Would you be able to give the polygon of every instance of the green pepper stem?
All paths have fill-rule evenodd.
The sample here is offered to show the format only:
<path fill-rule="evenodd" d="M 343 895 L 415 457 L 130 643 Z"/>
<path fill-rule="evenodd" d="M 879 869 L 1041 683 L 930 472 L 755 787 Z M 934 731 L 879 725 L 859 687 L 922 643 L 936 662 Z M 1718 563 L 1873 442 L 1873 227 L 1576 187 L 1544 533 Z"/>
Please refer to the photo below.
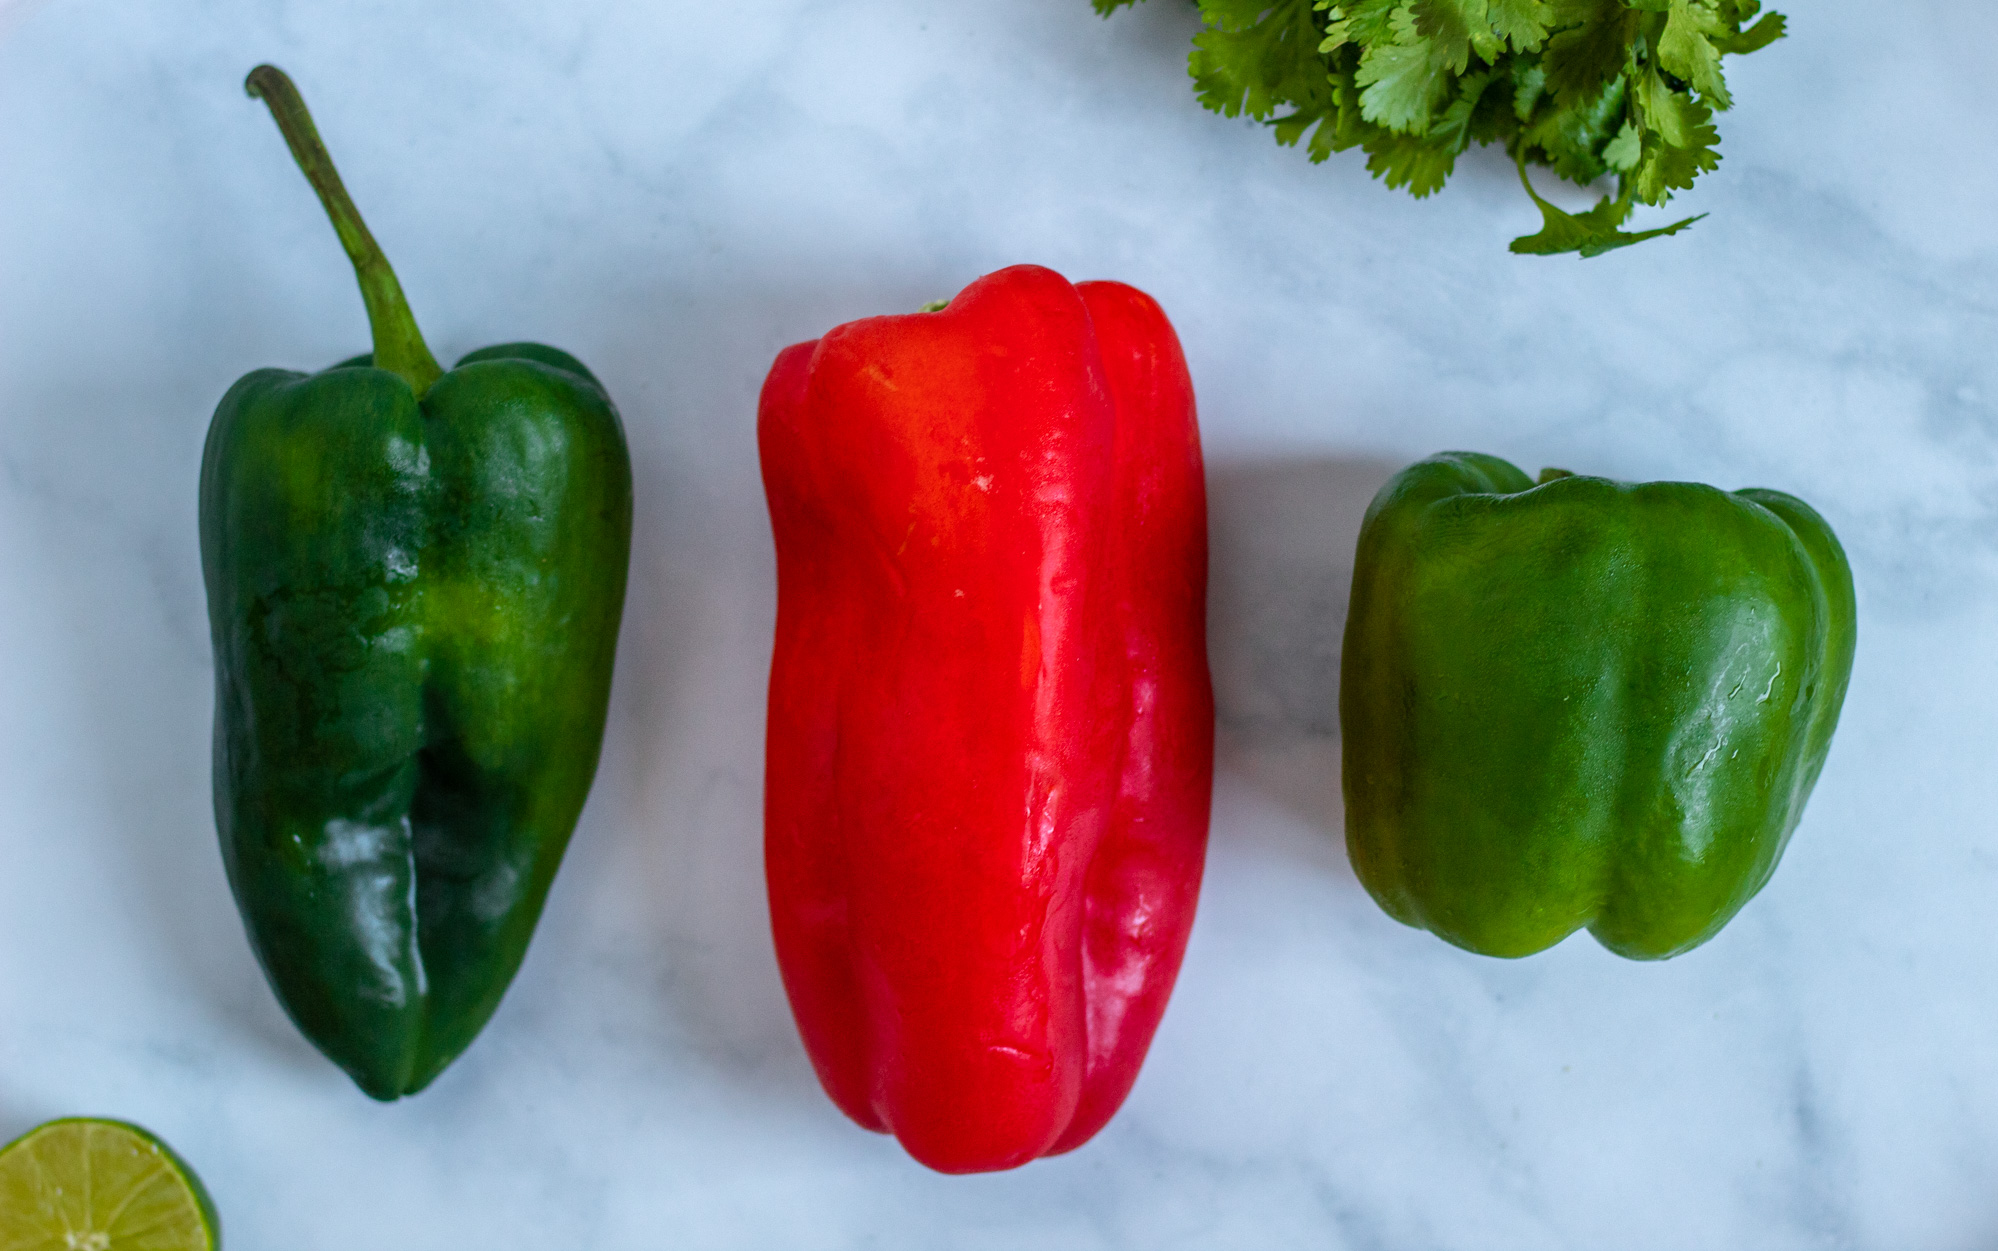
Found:
<path fill-rule="evenodd" d="M 375 366 L 402 376 L 420 399 L 443 372 L 426 345 L 391 265 L 349 196 L 305 104 L 290 78 L 281 70 L 268 64 L 255 67 L 244 84 L 249 96 L 265 100 L 298 165 L 318 195 L 354 267 L 371 323 Z"/>

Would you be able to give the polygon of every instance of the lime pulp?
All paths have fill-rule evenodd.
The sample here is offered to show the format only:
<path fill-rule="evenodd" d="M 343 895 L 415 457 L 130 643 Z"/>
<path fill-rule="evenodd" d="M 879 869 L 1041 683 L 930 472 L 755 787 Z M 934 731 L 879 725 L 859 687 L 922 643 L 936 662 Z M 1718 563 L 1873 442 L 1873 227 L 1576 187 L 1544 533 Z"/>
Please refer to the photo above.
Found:
<path fill-rule="evenodd" d="M 196 1176 L 163 1142 L 139 1127 L 116 1121 L 76 1118 L 46 1123 L 0 1150 L 0 1251 L 216 1251 L 220 1237 L 213 1207 Z"/>

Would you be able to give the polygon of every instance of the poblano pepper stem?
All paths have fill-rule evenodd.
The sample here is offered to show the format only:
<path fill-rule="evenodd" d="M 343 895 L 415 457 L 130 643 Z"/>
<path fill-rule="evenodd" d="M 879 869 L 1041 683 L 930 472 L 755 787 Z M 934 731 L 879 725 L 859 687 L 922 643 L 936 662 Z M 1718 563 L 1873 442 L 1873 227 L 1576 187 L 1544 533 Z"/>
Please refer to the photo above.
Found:
<path fill-rule="evenodd" d="M 348 194 L 306 106 L 288 75 L 267 63 L 252 70 L 244 85 L 249 96 L 265 100 L 297 163 L 319 197 L 353 265 L 370 319 L 375 367 L 395 373 L 406 380 L 420 399 L 443 372 L 425 343 L 389 261 Z"/>

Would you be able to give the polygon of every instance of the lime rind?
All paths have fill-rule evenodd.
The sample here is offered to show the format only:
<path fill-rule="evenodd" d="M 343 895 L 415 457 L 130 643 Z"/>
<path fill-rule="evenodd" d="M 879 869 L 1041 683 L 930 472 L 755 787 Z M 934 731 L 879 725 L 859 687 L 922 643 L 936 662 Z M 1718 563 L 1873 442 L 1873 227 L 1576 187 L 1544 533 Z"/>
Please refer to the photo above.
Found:
<path fill-rule="evenodd" d="M 218 1251 L 220 1225 L 213 1203 L 193 1170 L 162 1139 L 128 1122 L 90 1118 L 66 1118 L 40 1126 L 0 1150 L 0 1251 Z"/>

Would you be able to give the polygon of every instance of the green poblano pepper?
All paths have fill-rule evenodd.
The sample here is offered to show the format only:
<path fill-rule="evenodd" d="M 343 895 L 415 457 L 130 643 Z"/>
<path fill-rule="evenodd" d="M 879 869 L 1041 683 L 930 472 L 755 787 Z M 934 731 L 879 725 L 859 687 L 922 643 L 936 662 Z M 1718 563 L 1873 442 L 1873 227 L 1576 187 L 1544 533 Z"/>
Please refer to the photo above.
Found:
<path fill-rule="evenodd" d="M 248 92 L 266 100 L 352 258 L 373 326 L 374 352 L 313 375 L 265 368 L 242 378 L 221 401 L 207 439 L 201 479 L 201 541 L 217 676 L 214 799 L 225 864 L 254 949 L 281 1002 L 305 1035 L 373 1097 L 388 1100 L 420 1090 L 468 1046 L 492 1014 L 521 961 L 597 767 L 627 575 L 632 509 L 629 459 L 618 415 L 597 380 L 570 355 L 535 344 L 507 344 L 471 353 L 446 373 L 430 356 L 388 262 L 353 207 L 294 87 L 268 65 L 250 74 Z"/>
<path fill-rule="evenodd" d="M 1691 483 L 1629 484 L 1547 470 L 1539 485 L 1497 457 L 1448 452 L 1404 469 L 1376 495 L 1361 530 L 1342 663 L 1341 713 L 1348 850 L 1357 876 L 1387 913 L 1477 953 L 1518 957 L 1545 949 L 1585 925 L 1609 950 L 1639 960 L 1672 957 L 1711 939 L 1770 878 L 1822 768 L 1849 680 L 1857 629 L 1849 564 L 1828 524 L 1804 502 L 1772 490 L 1723 491 Z"/>

